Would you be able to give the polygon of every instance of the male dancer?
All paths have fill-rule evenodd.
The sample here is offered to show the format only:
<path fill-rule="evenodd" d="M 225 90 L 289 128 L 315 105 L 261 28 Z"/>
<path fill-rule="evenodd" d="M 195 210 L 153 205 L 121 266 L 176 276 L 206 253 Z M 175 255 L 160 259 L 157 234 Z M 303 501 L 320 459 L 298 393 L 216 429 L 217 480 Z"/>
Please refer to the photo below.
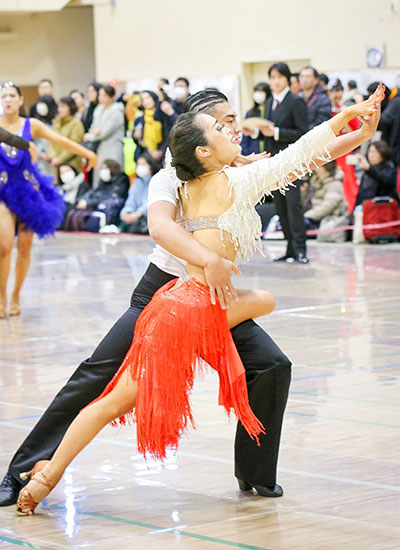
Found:
<path fill-rule="evenodd" d="M 175 194 L 172 199 L 167 186 L 157 190 L 160 179 L 166 181 L 164 170 L 153 178 L 150 191 L 149 227 L 156 241 L 170 250 L 171 255 L 163 251 L 163 261 L 160 257 L 161 247 L 157 245 L 150 258 L 152 262 L 133 293 L 131 306 L 106 336 L 90 358 L 82 363 L 56 397 L 15 455 L 0 488 L 0 505 L 15 504 L 20 487 L 19 472 L 30 470 L 36 461 L 51 457 L 69 425 L 81 409 L 101 393 L 119 367 L 132 341 L 132 333 L 139 314 L 158 288 L 179 274 L 174 253 L 204 268 L 208 284 L 212 292 L 216 291 L 222 304 L 235 294 L 230 284 L 230 275 L 234 267 L 229 261 L 221 259 L 198 243 L 175 222 L 176 211 Z M 282 420 L 290 381 L 290 362 L 266 333 L 252 321 L 246 321 L 232 330 L 232 335 L 246 370 L 250 402 L 256 415 L 268 428 L 267 435 L 260 438 L 261 446 L 257 447 L 239 423 L 237 430 L 235 448 L 235 474 L 243 491 L 255 488 L 260 495 L 274 497 L 283 494 L 282 488 L 276 484 L 276 469 Z M 212 113 L 220 123 L 236 128 L 236 116 L 224 95 L 212 90 L 197 93 L 186 104 L 187 109 Z M 328 149 L 333 158 L 339 157 L 370 139 L 376 131 L 380 116 L 380 108 L 364 123 L 360 129 L 337 138 Z M 174 187 L 171 180 L 169 186 Z"/>
<path fill-rule="evenodd" d="M 212 295 L 217 294 L 221 304 L 227 304 L 236 295 L 230 281 L 231 272 L 237 269 L 233 264 L 196 242 L 193 237 L 175 222 L 177 211 L 174 183 L 166 170 L 162 170 L 151 181 L 149 195 L 149 230 L 157 244 L 149 259 L 151 263 L 132 295 L 130 307 L 111 329 L 88 360 L 83 361 L 67 383 L 60 391 L 16 453 L 0 486 L 0 505 L 14 504 L 22 485 L 18 474 L 31 468 L 37 460 L 51 458 L 66 430 L 79 411 L 100 394 L 116 372 L 130 346 L 135 325 L 140 313 L 160 287 L 183 272 L 184 262 L 173 256 L 175 254 L 184 260 L 203 267 Z M 251 490 L 254 486 L 259 494 L 270 498 L 283 495 L 282 488 L 276 484 L 276 470 L 283 414 L 285 409 L 290 381 L 291 363 L 269 336 L 253 321 L 249 320 L 234 328 L 232 335 L 246 370 L 250 404 L 255 414 L 267 428 L 267 435 L 262 436 L 260 447 L 248 436 L 242 425 L 238 425 L 235 446 L 235 473 L 242 490 Z M 190 97 L 185 110 L 196 110 L 212 114 L 222 123 L 234 128 L 236 139 L 240 141 L 240 129 L 237 124 L 236 115 L 223 94 L 214 90 L 207 90 Z M 250 162 L 241 157 L 240 162 Z"/>

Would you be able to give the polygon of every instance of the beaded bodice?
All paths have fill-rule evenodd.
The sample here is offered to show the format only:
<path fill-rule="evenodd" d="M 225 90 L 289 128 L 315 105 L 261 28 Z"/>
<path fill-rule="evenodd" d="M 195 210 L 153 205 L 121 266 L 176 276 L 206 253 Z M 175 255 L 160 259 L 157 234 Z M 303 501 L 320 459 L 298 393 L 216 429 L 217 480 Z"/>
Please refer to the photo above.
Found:
<path fill-rule="evenodd" d="M 186 231 L 192 232 L 203 229 L 219 229 L 218 221 L 219 223 L 219 216 L 203 216 L 200 217 L 184 221 L 183 226 Z"/>
<path fill-rule="evenodd" d="M 261 220 L 254 207 L 266 195 L 271 195 L 273 191 L 279 190 L 284 195 L 289 188 L 293 179 L 300 179 L 317 167 L 316 160 L 330 161 L 330 154 L 326 148 L 327 144 L 336 137 L 327 121 L 310 131 L 290 146 L 276 155 L 239 167 L 225 166 L 222 170 L 228 179 L 230 196 L 233 196 L 233 204 L 219 216 L 208 216 L 185 221 L 185 226 L 188 231 L 195 231 L 199 229 L 217 228 L 228 233 L 237 253 L 236 262 L 247 261 L 254 252 L 262 250 L 261 241 Z M 186 184 L 178 179 L 167 159 L 167 168 L 171 175 L 175 179 L 178 196 L 181 186 L 186 194 Z"/>

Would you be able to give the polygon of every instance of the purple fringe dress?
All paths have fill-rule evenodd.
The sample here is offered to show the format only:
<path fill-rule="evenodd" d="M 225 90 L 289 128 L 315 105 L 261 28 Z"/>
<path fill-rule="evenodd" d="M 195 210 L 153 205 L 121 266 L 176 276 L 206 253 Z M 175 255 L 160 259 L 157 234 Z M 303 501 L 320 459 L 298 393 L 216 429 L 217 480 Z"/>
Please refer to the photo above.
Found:
<path fill-rule="evenodd" d="M 8 209 L 16 214 L 18 221 L 41 238 L 54 233 L 63 220 L 65 206 L 62 196 L 54 185 L 52 177 L 43 175 L 39 171 L 37 166 L 33 165 L 29 152 L 17 149 L 1 142 L 0 147 L 0 202 L 4 202 Z M 28 141 L 32 140 L 30 124 L 30 119 L 26 118 L 21 136 Z"/>

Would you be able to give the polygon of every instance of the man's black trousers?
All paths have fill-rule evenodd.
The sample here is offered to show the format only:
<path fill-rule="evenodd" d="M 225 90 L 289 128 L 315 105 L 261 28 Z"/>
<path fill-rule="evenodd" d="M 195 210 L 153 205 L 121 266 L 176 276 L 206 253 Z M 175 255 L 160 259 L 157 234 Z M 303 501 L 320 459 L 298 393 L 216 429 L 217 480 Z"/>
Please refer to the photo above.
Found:
<path fill-rule="evenodd" d="M 164 284 L 175 277 L 162 271 L 151 263 L 133 293 L 130 307 L 111 329 L 98 346 L 91 357 L 83 362 L 60 391 L 17 451 L 9 466 L 9 473 L 20 483 L 19 473 L 30 470 L 38 460 L 51 458 L 69 426 L 79 412 L 84 407 L 100 394 L 119 368 L 132 342 L 134 327 L 141 312 L 151 299 L 154 293 Z M 235 445 L 235 477 L 254 484 L 272 486 L 276 483 L 276 473 L 282 422 L 288 394 L 291 372 L 291 363 L 269 336 L 253 320 L 248 320 L 235 327 L 232 331 L 233 338 L 246 370 L 249 398 L 253 411 L 266 427 L 266 434 L 260 437 L 260 447 L 249 437 L 242 425 L 238 423 Z"/>

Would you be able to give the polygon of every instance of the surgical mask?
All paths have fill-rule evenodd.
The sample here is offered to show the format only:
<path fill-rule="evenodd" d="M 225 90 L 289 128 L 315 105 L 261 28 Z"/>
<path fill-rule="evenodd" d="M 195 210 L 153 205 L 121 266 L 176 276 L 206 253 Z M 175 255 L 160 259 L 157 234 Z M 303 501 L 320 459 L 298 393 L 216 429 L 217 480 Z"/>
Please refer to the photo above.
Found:
<path fill-rule="evenodd" d="M 181 86 L 175 86 L 174 89 L 174 95 L 177 100 L 179 100 L 185 98 L 186 94 L 187 93 L 185 88 Z"/>
<path fill-rule="evenodd" d="M 101 181 L 107 182 L 111 181 L 112 177 L 111 172 L 109 168 L 102 168 L 99 173 Z"/>
<path fill-rule="evenodd" d="M 73 170 L 68 170 L 60 174 L 60 178 L 61 180 L 64 184 L 68 184 L 72 182 L 75 178 L 75 174 Z"/>
<path fill-rule="evenodd" d="M 36 105 L 36 111 L 41 117 L 45 117 L 47 116 L 49 111 L 48 107 L 45 103 L 41 102 L 38 102 Z"/>
<path fill-rule="evenodd" d="M 142 178 L 146 178 L 150 176 L 150 170 L 148 166 L 146 165 L 141 164 L 136 166 L 136 173 L 137 177 Z"/>
<path fill-rule="evenodd" d="M 264 103 L 266 99 L 266 93 L 263 91 L 255 91 L 253 94 L 253 99 L 255 103 L 260 104 Z"/>

